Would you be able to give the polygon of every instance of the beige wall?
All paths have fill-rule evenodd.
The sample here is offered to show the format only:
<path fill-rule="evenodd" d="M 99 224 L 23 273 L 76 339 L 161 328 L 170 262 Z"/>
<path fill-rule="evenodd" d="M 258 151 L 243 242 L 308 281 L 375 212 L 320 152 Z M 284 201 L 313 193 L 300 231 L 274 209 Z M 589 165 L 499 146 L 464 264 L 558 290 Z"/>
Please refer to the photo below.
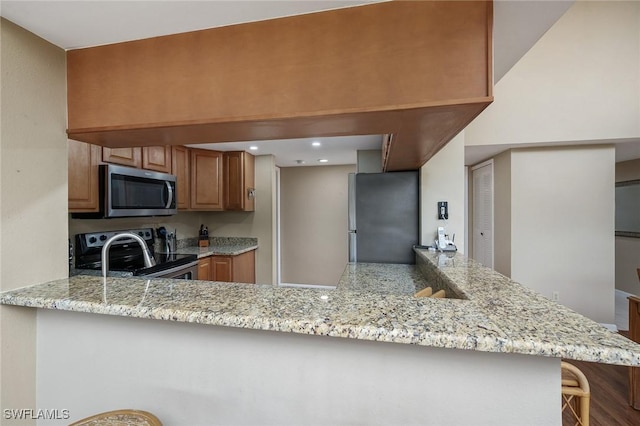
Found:
<path fill-rule="evenodd" d="M 445 226 L 446 231 L 449 235 L 456 234 L 455 242 L 459 252 L 465 253 L 465 243 L 464 239 L 465 231 L 465 208 L 464 204 L 465 196 L 464 140 L 464 134 L 459 134 L 424 165 L 421 169 L 421 245 L 432 245 L 437 236 L 437 226 Z M 437 205 L 439 201 L 448 201 L 449 217 L 447 221 L 438 220 L 437 211 Z"/>
<path fill-rule="evenodd" d="M 539 41 L 494 87 L 495 101 L 465 129 L 466 145 L 481 145 L 567 142 L 640 137 L 640 2 L 628 1 L 577 1 Z"/>
<path fill-rule="evenodd" d="M 213 212 L 202 214 L 202 222 L 208 226 L 210 236 L 235 237 L 258 237 L 259 248 L 256 253 L 256 283 L 261 284 L 272 284 L 276 283 L 276 201 L 276 173 L 275 158 L 269 154 L 255 157 L 255 176 L 256 196 L 254 212 Z"/>
<path fill-rule="evenodd" d="M 357 150 L 357 173 L 382 173 L 382 150 Z"/>
<path fill-rule="evenodd" d="M 281 247 L 282 283 L 321 285 L 336 285 L 348 261 L 348 174 L 356 171 L 354 165 L 337 166 L 294 167 L 281 169 Z"/>
<path fill-rule="evenodd" d="M 494 236 L 494 269 L 506 276 L 511 277 L 511 252 L 512 248 L 511 231 L 511 198 L 512 194 L 511 189 L 511 152 L 507 151 L 494 158 Z"/>
<path fill-rule="evenodd" d="M 164 217 L 124 218 L 102 219 L 73 219 L 69 217 L 68 225 L 69 229 L 69 236 L 72 238 L 79 233 L 102 231 L 120 230 L 150 227 L 156 229 L 161 226 L 165 226 L 168 229 L 177 229 L 178 239 L 197 237 L 199 228 L 203 221 L 203 213 L 199 212 L 179 212 L 177 215 Z"/>
<path fill-rule="evenodd" d="M 1 52 L 0 203 L 1 238 L 0 243 L 0 290 L 7 290 L 67 276 L 67 174 L 66 103 L 66 60 L 64 51 L 3 19 L 1 25 Z M 0 406 L 4 409 L 35 408 L 35 351 L 36 333 L 35 310 L 0 306 Z M 2 424 L 30 424 L 26 421 L 12 422 L 3 418 Z"/>
<path fill-rule="evenodd" d="M 614 248 L 614 208 L 615 150 L 613 146 L 585 146 L 573 148 L 526 149 L 513 150 L 511 156 L 511 278 L 550 298 L 553 292 L 558 291 L 561 303 L 598 322 L 605 323 L 614 323 L 614 273 L 615 269 Z"/>
<path fill-rule="evenodd" d="M 615 253 L 616 257 L 615 272 L 615 285 L 617 289 L 630 293 L 640 295 L 640 282 L 638 279 L 637 268 L 640 268 L 640 238 L 619 237 L 615 237 Z M 622 162 L 616 164 L 616 182 L 640 179 L 640 159 Z"/>

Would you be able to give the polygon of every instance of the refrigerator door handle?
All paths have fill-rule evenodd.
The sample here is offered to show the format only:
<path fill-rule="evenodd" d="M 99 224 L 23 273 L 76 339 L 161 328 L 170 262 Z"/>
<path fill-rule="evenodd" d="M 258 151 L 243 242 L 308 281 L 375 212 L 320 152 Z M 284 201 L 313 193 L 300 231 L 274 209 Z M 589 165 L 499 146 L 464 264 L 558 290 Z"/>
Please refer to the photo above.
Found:
<path fill-rule="evenodd" d="M 356 225 L 356 174 L 351 172 L 348 176 L 348 227 L 349 231 L 353 231 L 357 230 Z"/>

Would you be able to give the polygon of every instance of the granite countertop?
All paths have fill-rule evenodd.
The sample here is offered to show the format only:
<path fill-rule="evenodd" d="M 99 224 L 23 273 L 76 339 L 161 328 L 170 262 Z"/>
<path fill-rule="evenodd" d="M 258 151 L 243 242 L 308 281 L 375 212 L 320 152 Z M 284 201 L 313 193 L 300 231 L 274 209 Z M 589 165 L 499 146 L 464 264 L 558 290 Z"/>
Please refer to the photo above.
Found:
<path fill-rule="evenodd" d="M 429 285 L 426 279 L 415 265 L 399 264 L 352 263 L 349 263 L 346 267 L 344 272 L 337 286 L 337 290 L 341 291 L 360 292 L 371 292 L 384 294 L 407 295 L 411 296 Z"/>
<path fill-rule="evenodd" d="M 449 255 L 417 250 L 417 266 L 405 268 L 394 265 L 349 265 L 336 290 L 315 288 L 294 288 L 200 281 L 128 278 L 101 278 L 89 276 L 78 276 L 1 293 L 0 302 L 4 304 L 226 326 L 448 348 L 545 356 L 623 365 L 640 365 L 640 346 L 592 321 L 459 254 Z M 412 297 L 412 290 L 425 283 L 414 274 L 417 268 L 434 289 L 444 288 L 456 298 L 436 299 Z M 397 289 L 389 292 L 380 291 L 389 283 Z"/>
<path fill-rule="evenodd" d="M 210 237 L 208 247 L 198 247 L 198 240 L 194 238 L 179 240 L 175 252 L 179 254 L 193 254 L 197 255 L 199 259 L 213 255 L 234 256 L 250 251 L 258 249 L 258 242 L 257 238 L 249 237 Z M 160 252 L 162 251 L 160 247 Z"/>

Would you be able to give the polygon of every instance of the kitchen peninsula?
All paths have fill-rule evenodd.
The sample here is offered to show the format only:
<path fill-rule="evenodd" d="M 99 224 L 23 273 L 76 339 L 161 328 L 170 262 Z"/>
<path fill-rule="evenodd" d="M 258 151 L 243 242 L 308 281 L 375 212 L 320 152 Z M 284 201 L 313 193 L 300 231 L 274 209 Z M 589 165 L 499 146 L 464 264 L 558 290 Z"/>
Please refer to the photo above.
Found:
<path fill-rule="evenodd" d="M 626 365 L 640 365 L 640 346 L 500 275 L 458 254 L 453 256 L 416 249 L 417 269 L 430 285 L 448 288 L 457 298 L 431 299 L 374 290 L 387 284 L 371 271 L 384 265 L 348 265 L 340 285 L 335 290 L 291 288 L 196 281 L 126 279 L 79 276 L 2 293 L 2 304 L 41 308 L 38 312 L 38 367 L 42 374 L 38 390 L 39 404 L 70 407 L 74 417 L 105 410 L 104 400 L 112 406 L 134 406 L 154 412 L 167 424 L 400 424 L 517 424 L 526 418 L 526 424 L 560 424 L 560 358 Z M 117 393 L 106 389 L 87 395 L 83 388 L 98 381 L 108 383 Z M 412 271 L 389 267 L 416 285 L 425 284 Z"/>

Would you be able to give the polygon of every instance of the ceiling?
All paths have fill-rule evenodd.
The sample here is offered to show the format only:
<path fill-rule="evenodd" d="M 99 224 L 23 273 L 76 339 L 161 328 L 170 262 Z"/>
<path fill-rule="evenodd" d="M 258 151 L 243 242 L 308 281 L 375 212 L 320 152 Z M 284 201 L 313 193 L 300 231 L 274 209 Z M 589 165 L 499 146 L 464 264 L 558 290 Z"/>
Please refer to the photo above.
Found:
<path fill-rule="evenodd" d="M 478 146 L 465 146 L 465 165 L 470 166 L 475 165 L 505 151 L 510 149 L 533 148 L 538 148 L 550 146 L 554 146 L 553 142 L 547 143 L 509 144 L 486 145 Z M 640 140 L 636 139 L 617 139 L 613 140 L 569 141 L 562 141 L 562 146 L 581 145 L 604 145 L 611 144 L 615 146 L 615 161 L 618 162 L 631 160 L 640 158 Z"/>
<path fill-rule="evenodd" d="M 231 150 L 245 150 L 255 155 L 272 154 L 276 157 L 276 164 L 281 167 L 312 166 L 331 165 L 356 164 L 357 150 L 381 150 L 382 135 L 365 135 L 363 136 L 349 136 L 277 140 L 203 144 L 187 145 L 191 147 L 224 151 Z M 328 160 L 321 163 L 320 160 Z"/>
<path fill-rule="evenodd" d="M 0 15 L 64 49 L 80 48 L 255 21 L 346 7 L 352 7 L 387 0 L 281 0 L 189 1 L 116 1 L 0 0 Z M 563 14 L 576 0 L 529 1 L 525 0 L 495 0 L 494 5 L 494 81 L 498 81 Z M 222 150 L 243 150 L 255 145 L 257 154 L 274 154 L 278 165 L 283 167 L 299 165 L 318 165 L 317 159 L 324 158 L 330 160 L 326 164 L 354 164 L 357 149 L 381 149 L 381 135 L 315 139 L 237 142 L 232 144 L 198 145 L 198 147 Z M 473 148 L 467 157 L 481 156 L 507 146 Z M 316 140 L 322 143 L 320 147 L 314 147 L 310 144 Z M 627 148 L 627 154 L 636 153 L 637 148 Z M 296 160 L 305 160 L 300 164 Z"/>

